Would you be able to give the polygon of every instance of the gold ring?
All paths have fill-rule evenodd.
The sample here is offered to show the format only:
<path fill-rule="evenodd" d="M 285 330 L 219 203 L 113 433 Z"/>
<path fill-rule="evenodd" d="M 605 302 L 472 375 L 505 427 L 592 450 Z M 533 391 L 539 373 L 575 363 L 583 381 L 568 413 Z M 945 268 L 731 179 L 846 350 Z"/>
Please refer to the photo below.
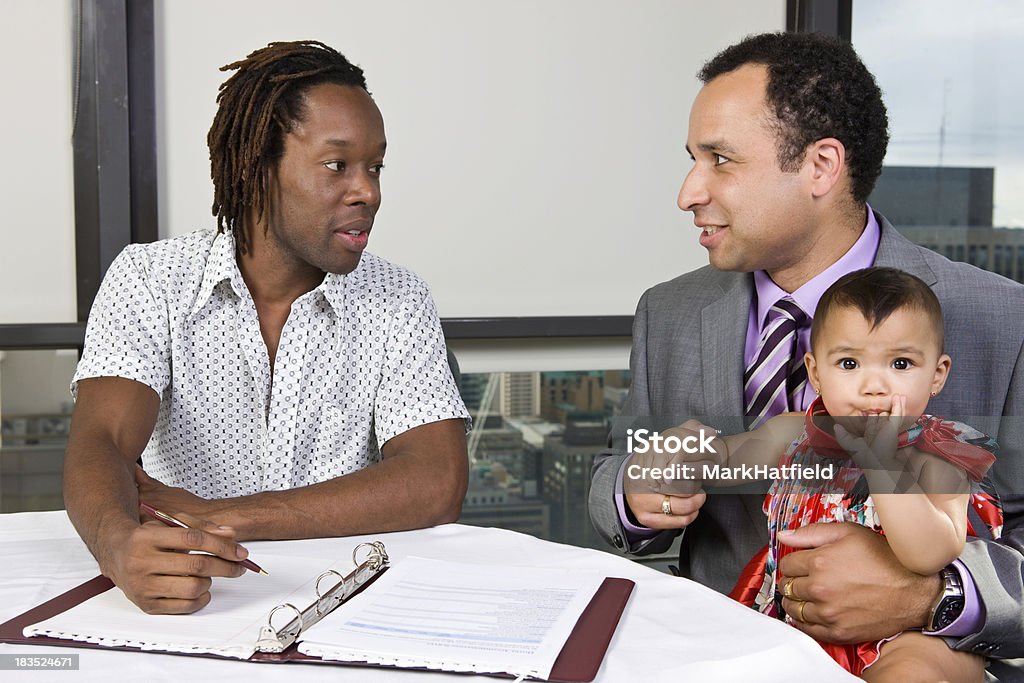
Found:
<path fill-rule="evenodd" d="M 804 610 L 807 603 L 803 600 L 798 600 L 797 614 L 796 617 L 798 621 L 802 623 L 806 623 L 804 617 Z"/>
<path fill-rule="evenodd" d="M 671 516 L 672 514 L 671 502 L 670 497 L 666 495 L 662 502 L 662 512 L 663 514 Z"/>
<path fill-rule="evenodd" d="M 782 591 L 783 597 L 793 600 L 798 600 L 793 589 L 793 585 L 795 581 L 795 577 L 789 577 L 784 583 L 782 587 Z"/>

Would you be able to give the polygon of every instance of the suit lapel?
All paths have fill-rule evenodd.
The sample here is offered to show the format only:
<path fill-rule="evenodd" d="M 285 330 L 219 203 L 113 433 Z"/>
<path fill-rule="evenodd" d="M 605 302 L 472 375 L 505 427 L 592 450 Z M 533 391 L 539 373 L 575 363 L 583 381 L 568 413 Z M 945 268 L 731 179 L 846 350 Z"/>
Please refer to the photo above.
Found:
<path fill-rule="evenodd" d="M 749 273 L 737 273 L 723 290 L 720 298 L 703 308 L 701 314 L 701 345 L 704 400 L 708 417 L 743 416 L 743 398 L 742 389 L 744 364 L 744 345 L 753 290 L 752 277 Z"/>

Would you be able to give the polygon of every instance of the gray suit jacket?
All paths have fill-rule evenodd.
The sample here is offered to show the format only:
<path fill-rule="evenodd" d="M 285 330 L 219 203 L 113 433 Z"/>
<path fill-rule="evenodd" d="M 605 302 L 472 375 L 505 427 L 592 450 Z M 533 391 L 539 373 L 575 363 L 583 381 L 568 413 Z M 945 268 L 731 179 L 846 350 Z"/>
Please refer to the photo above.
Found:
<path fill-rule="evenodd" d="M 946 350 L 953 359 L 951 375 L 944 391 L 929 404 L 929 413 L 960 420 L 996 437 L 1001 445 L 998 461 L 991 474 L 1007 508 L 1003 541 L 971 540 L 962 556 L 980 590 L 987 617 L 982 631 L 956 642 L 955 647 L 994 657 L 1024 657 L 1024 418 L 1024 286 L 974 267 L 950 261 L 905 239 L 878 213 L 881 230 L 876 265 L 896 267 L 916 275 L 932 287 L 942 304 L 945 318 Z M 742 383 L 744 343 L 753 290 L 753 276 L 705 267 L 649 289 L 640 300 L 635 317 L 631 358 L 632 385 L 622 424 L 613 428 L 610 450 L 595 459 L 589 505 L 592 520 L 605 539 L 625 552 L 640 554 L 665 551 L 676 534 L 666 532 L 629 549 L 614 501 L 617 475 L 625 456 L 623 431 L 631 417 L 653 416 L 654 429 L 693 417 L 731 434 L 742 429 Z M 680 559 L 680 573 L 722 592 L 730 591 L 742 567 L 768 539 L 762 494 L 711 493 L 698 518 L 684 533 Z"/>

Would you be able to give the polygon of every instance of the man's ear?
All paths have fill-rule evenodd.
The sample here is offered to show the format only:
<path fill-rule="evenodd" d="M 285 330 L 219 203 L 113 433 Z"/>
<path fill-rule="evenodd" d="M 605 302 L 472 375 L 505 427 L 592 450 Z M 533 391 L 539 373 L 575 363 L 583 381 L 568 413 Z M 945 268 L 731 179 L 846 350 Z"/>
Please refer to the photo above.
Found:
<path fill-rule="evenodd" d="M 833 188 L 847 178 L 847 170 L 845 162 L 845 145 L 835 138 L 824 138 L 811 144 L 805 157 L 805 164 L 810 164 L 812 195 L 816 198 L 825 196 L 832 192 Z"/>

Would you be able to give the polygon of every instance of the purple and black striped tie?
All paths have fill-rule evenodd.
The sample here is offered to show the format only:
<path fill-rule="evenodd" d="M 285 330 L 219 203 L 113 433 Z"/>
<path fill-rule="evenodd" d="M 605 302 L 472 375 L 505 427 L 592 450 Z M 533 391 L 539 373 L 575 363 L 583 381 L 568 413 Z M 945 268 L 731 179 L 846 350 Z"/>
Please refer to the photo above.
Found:
<path fill-rule="evenodd" d="M 808 317 L 790 297 L 785 297 L 772 306 L 766 316 L 765 324 L 754 359 L 744 372 L 744 394 L 747 416 L 754 418 L 750 428 L 758 427 L 771 417 L 787 411 L 800 409 L 800 397 L 807 381 L 806 369 L 802 357 L 797 358 L 798 330 L 807 323 Z"/>

